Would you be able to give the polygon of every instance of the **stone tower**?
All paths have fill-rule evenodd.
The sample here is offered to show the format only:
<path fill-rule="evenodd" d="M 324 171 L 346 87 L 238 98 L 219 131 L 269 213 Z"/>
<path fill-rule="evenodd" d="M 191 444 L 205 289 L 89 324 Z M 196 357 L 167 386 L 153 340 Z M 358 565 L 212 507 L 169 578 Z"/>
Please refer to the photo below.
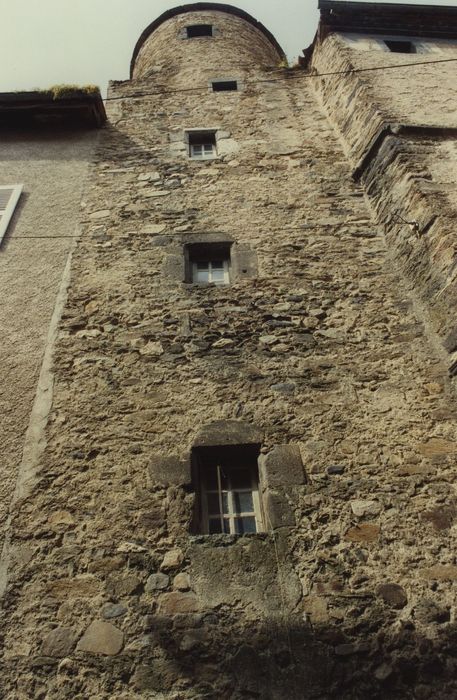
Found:
<path fill-rule="evenodd" d="M 158 699 L 271 700 L 452 697 L 455 685 L 452 581 L 457 578 L 451 530 L 456 511 L 453 483 L 456 446 L 455 401 L 446 358 L 427 314 L 389 246 L 360 177 L 353 178 L 355 162 L 341 131 L 357 113 L 341 116 L 340 103 L 351 102 L 314 74 L 329 51 L 347 57 L 330 23 L 319 37 L 307 68 L 286 69 L 282 50 L 269 32 L 245 12 L 227 5 L 197 2 L 165 13 L 143 33 L 134 51 L 130 80 L 111 84 L 107 104 L 110 125 L 104 130 L 83 204 L 81 238 L 76 248 L 55 350 L 53 399 L 45 433 L 46 448 L 28 475 L 27 487 L 12 504 L 9 540 L 2 558 L 9 568 L 2 608 L 5 652 L 2 674 L 5 698 L 123 700 Z"/>

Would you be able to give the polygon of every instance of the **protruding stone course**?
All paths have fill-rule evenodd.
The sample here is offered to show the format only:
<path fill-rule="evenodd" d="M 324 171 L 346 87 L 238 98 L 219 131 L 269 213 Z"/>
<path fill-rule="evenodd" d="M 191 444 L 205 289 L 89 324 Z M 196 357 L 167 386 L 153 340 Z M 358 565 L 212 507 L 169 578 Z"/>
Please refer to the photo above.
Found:
<path fill-rule="evenodd" d="M 91 623 L 78 643 L 77 648 L 78 651 L 112 656 L 117 654 L 121 651 L 124 641 L 124 636 L 122 632 L 111 624 L 96 620 Z"/>

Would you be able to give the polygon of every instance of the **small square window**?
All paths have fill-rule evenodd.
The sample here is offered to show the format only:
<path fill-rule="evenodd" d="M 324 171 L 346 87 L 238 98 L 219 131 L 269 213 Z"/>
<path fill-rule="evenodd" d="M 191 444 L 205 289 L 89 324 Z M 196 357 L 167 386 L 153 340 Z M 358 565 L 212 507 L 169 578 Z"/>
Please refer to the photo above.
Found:
<path fill-rule="evenodd" d="M 213 35 L 213 26 L 208 24 L 200 24 L 196 25 L 191 25 L 186 27 L 187 38 L 194 38 L 210 36 L 211 38 Z"/>
<path fill-rule="evenodd" d="M 396 40 L 384 40 L 385 45 L 387 46 L 390 52 L 410 54 L 412 53 L 416 53 L 416 48 L 414 44 L 410 41 Z"/>
<path fill-rule="evenodd" d="M 195 244 L 187 246 L 188 270 L 188 281 L 197 284 L 205 284 L 226 285 L 230 283 L 230 246 L 226 244 Z"/>
<path fill-rule="evenodd" d="M 263 530 L 263 524 L 260 505 L 257 461 L 259 449 L 255 446 L 228 446 L 220 447 L 196 448 L 193 453 L 194 472 L 196 476 L 197 484 L 199 511 L 196 520 L 196 531 L 208 534 L 240 534 L 255 533 Z"/>
<path fill-rule="evenodd" d="M 227 81 L 219 80 L 212 82 L 212 88 L 213 92 L 228 91 L 238 91 L 238 84 L 236 80 Z"/>
<path fill-rule="evenodd" d="M 217 154 L 216 147 L 216 135 L 214 131 L 203 131 L 199 132 L 188 132 L 189 156 L 193 159 L 201 160 L 214 158 Z"/>

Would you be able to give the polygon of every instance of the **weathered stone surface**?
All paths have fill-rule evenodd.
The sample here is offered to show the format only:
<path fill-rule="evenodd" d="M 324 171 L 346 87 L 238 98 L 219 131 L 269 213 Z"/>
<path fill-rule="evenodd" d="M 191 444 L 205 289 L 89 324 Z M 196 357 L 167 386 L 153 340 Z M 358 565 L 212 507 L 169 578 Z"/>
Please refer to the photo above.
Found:
<path fill-rule="evenodd" d="M 191 479 L 190 470 L 190 464 L 189 460 L 183 460 L 176 456 L 170 455 L 162 455 L 158 454 L 151 456 L 148 466 L 148 474 L 152 485 L 156 486 L 159 484 L 167 484 L 184 485 L 190 483 Z"/>
<path fill-rule="evenodd" d="M 262 455 L 259 461 L 259 465 L 263 475 L 265 482 L 270 488 L 300 485 L 304 484 L 306 479 L 303 463 L 302 462 L 300 450 L 298 445 L 290 444 L 292 445 L 279 445 L 275 447 L 266 455 Z"/>
<path fill-rule="evenodd" d="M 137 576 L 133 575 L 122 576 L 114 575 L 109 577 L 108 582 L 108 589 L 111 595 L 117 598 L 125 596 L 135 595 L 141 591 L 143 585 L 141 580 Z"/>
<path fill-rule="evenodd" d="M 392 583 L 381 584 L 377 589 L 377 595 L 383 599 L 386 603 L 395 608 L 402 608 L 406 605 L 408 601 L 406 593 L 400 585 Z"/>
<path fill-rule="evenodd" d="M 179 567 L 183 561 L 184 557 L 182 552 L 179 548 L 167 551 L 163 559 L 160 567 L 162 571 L 169 571 L 175 569 Z"/>
<path fill-rule="evenodd" d="M 429 580 L 448 581 L 453 581 L 457 580 L 457 566 L 453 565 L 435 565 L 435 566 L 423 569 L 420 571 L 420 575 L 425 579 Z"/>
<path fill-rule="evenodd" d="M 263 437 L 263 433 L 256 426 L 241 421 L 229 420 L 222 420 L 213 422 L 205 426 L 199 433 L 194 441 L 194 447 L 228 445 L 261 444 Z"/>
<path fill-rule="evenodd" d="M 123 644 L 123 632 L 109 623 L 94 620 L 86 630 L 83 636 L 78 643 L 76 650 L 96 654 L 110 655 L 108 656 L 116 655 L 121 651 Z"/>
<path fill-rule="evenodd" d="M 41 649 L 42 656 L 61 657 L 70 656 L 75 646 L 77 637 L 75 631 L 69 628 L 58 627 L 47 634 L 43 641 Z"/>
<path fill-rule="evenodd" d="M 105 619 L 113 619 L 125 615 L 128 611 L 127 607 L 121 604 L 115 604 L 107 603 L 103 609 L 102 614 Z"/>
<path fill-rule="evenodd" d="M 351 509 L 354 514 L 358 517 L 362 517 L 368 515 L 374 516 L 379 514 L 381 510 L 381 505 L 379 502 L 370 500 L 364 500 L 359 500 L 351 501 Z"/>
<path fill-rule="evenodd" d="M 361 542 L 369 543 L 377 541 L 380 533 L 380 526 L 374 523 L 368 522 L 366 523 L 361 523 L 358 525 L 349 529 L 345 535 L 345 539 L 354 542 Z"/>
<path fill-rule="evenodd" d="M 179 614 L 186 614 L 198 612 L 200 608 L 199 602 L 196 596 L 192 593 L 171 592 L 162 594 L 159 599 L 159 610 L 164 614 L 172 615 Z"/>
<path fill-rule="evenodd" d="M 443 531 L 449 529 L 455 521 L 457 514 L 457 509 L 455 505 L 442 505 L 421 514 L 421 519 L 426 522 L 430 523 L 436 531 Z"/>
<path fill-rule="evenodd" d="M 144 591 L 148 593 L 166 589 L 168 586 L 170 581 L 169 577 L 165 574 L 161 573 L 157 573 L 149 576 L 146 583 Z"/>
<path fill-rule="evenodd" d="M 173 588 L 174 588 L 180 591 L 188 591 L 190 588 L 190 579 L 189 575 L 185 573 L 182 573 L 175 576 L 173 580 Z"/>

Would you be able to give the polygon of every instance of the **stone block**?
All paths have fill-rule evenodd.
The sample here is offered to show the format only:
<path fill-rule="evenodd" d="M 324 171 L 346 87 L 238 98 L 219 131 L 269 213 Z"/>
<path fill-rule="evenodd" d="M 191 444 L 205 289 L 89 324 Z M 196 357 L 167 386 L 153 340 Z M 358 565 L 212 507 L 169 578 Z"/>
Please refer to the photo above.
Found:
<path fill-rule="evenodd" d="M 377 501 L 360 499 L 358 500 L 351 501 L 351 509 L 354 515 L 358 517 L 362 517 L 368 515 L 376 515 L 380 513 L 382 508 L 381 504 Z"/>
<path fill-rule="evenodd" d="M 149 460 L 148 469 L 148 474 L 151 485 L 163 485 L 167 486 L 170 485 L 183 486 L 191 483 L 190 461 L 181 459 L 175 455 L 167 455 L 153 454 Z"/>
<path fill-rule="evenodd" d="M 408 601 L 406 593 L 400 585 L 393 583 L 381 584 L 377 589 L 377 595 L 383 599 L 387 604 L 394 608 L 401 609 L 406 605 Z"/>
<path fill-rule="evenodd" d="M 268 488 L 282 487 L 287 489 L 287 487 L 301 485 L 306 483 L 306 477 L 298 445 L 293 444 L 277 445 L 273 450 L 266 455 L 262 455 L 259 459 L 259 467 L 261 474 L 261 480 Z"/>
<path fill-rule="evenodd" d="M 380 532 L 380 526 L 370 522 L 362 523 L 349 529 L 345 535 L 345 539 L 352 542 L 363 543 L 369 543 L 374 542 L 378 539 Z"/>
<path fill-rule="evenodd" d="M 246 246 L 236 245 L 232 249 L 232 271 L 235 279 L 250 279 L 257 276 L 258 272 L 257 252 Z"/>
<path fill-rule="evenodd" d="M 162 613 L 170 615 L 181 614 L 186 614 L 198 612 L 200 608 L 199 602 L 196 596 L 192 593 L 183 593 L 176 591 L 177 592 L 165 593 L 160 596 L 159 603 L 159 609 Z"/>
<path fill-rule="evenodd" d="M 58 627 L 50 632 L 44 639 L 42 645 L 41 652 L 41 656 L 62 657 L 69 656 L 73 651 L 76 641 L 76 635 L 74 631 L 68 628 Z"/>
<path fill-rule="evenodd" d="M 145 588 L 145 592 L 149 593 L 158 591 L 163 590 L 167 588 L 170 580 L 168 575 L 161 573 L 156 573 L 149 576 L 146 583 Z"/>
<path fill-rule="evenodd" d="M 283 491 L 267 489 L 264 494 L 264 506 L 267 529 L 276 529 L 282 527 L 294 527 L 296 524 L 293 508 L 287 498 Z"/>
<path fill-rule="evenodd" d="M 160 567 L 162 571 L 169 571 L 178 568 L 182 563 L 184 558 L 181 549 L 173 549 L 166 552 Z"/>
<path fill-rule="evenodd" d="M 194 447 L 234 445 L 261 444 L 263 439 L 263 432 L 255 425 L 240 421 L 230 420 L 219 420 L 204 426 L 198 434 L 193 444 Z"/>
<path fill-rule="evenodd" d="M 77 646 L 77 651 L 81 651 L 90 653 L 107 655 L 111 656 L 116 655 L 121 651 L 123 644 L 123 633 L 111 624 L 106 622 L 95 620 L 89 626 Z"/>

